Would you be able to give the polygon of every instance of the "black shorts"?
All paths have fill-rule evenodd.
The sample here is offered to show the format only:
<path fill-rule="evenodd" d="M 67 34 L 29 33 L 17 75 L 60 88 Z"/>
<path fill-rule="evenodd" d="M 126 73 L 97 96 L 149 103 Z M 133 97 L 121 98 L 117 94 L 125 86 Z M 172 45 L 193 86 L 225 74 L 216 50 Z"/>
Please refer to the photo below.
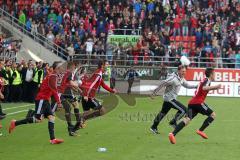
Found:
<path fill-rule="evenodd" d="M 61 98 L 62 101 L 67 100 L 72 103 L 78 101 L 77 97 L 74 95 L 63 95 L 62 93 Z"/>
<path fill-rule="evenodd" d="M 35 103 L 35 118 L 39 119 L 40 120 L 43 115 L 45 119 L 46 118 L 50 115 L 53 115 L 52 108 L 48 100 L 36 100 Z"/>
<path fill-rule="evenodd" d="M 87 102 L 82 96 L 82 103 L 83 111 L 89 111 L 91 109 L 95 110 L 99 110 L 103 107 L 102 106 L 99 101 L 94 98 L 92 99 L 89 98 Z"/>
<path fill-rule="evenodd" d="M 57 111 L 58 105 L 56 102 L 55 103 L 51 103 L 52 114 L 53 113 L 55 113 Z"/>
<path fill-rule="evenodd" d="M 203 115 L 210 116 L 213 112 L 213 111 L 207 104 L 203 103 L 204 104 L 190 104 L 188 105 L 188 109 L 187 116 L 191 119 L 192 119 L 199 113 Z"/>
<path fill-rule="evenodd" d="M 57 111 L 58 107 L 57 103 L 53 95 L 51 98 L 51 105 L 52 113 L 55 113 Z M 58 95 L 61 99 L 61 93 L 58 93 Z"/>

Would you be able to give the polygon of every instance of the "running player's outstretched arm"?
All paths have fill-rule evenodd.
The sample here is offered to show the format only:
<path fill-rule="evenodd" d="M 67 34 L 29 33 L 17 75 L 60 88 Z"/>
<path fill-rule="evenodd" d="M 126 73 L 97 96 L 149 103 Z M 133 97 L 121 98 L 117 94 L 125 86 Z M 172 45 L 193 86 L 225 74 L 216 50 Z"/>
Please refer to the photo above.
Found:
<path fill-rule="evenodd" d="M 152 95 L 153 96 L 154 96 L 164 87 L 163 83 L 164 85 L 164 81 L 162 81 L 157 88 L 153 90 Z"/>
<path fill-rule="evenodd" d="M 183 78 L 183 82 L 182 86 L 188 89 L 194 89 L 198 87 L 198 85 L 195 85 L 191 84 L 184 79 Z"/>
<path fill-rule="evenodd" d="M 105 83 L 102 78 L 101 82 L 101 86 L 106 90 L 112 93 L 115 93 L 117 91 L 114 89 L 112 89 L 107 85 Z"/>
<path fill-rule="evenodd" d="M 213 90 L 217 90 L 221 88 L 221 84 L 217 84 L 219 85 L 209 86 L 203 86 L 203 90 L 208 91 Z"/>

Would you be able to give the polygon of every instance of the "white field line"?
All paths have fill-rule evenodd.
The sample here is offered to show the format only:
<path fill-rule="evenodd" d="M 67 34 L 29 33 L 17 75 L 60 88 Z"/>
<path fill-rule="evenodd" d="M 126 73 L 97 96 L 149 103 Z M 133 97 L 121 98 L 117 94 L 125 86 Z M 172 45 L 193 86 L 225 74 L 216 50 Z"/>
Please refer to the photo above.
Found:
<path fill-rule="evenodd" d="M 6 116 L 13 115 L 24 112 L 28 111 L 28 109 L 26 110 L 22 110 L 10 113 L 6 114 L 8 115 Z M 231 122 L 239 122 L 240 120 L 218 120 L 222 122 L 228 122 L 226 123 Z"/>
<path fill-rule="evenodd" d="M 35 104 L 29 104 L 27 105 L 19 106 L 15 107 L 11 107 L 3 109 L 5 112 L 5 110 L 9 110 L 19 108 L 23 108 L 29 106 L 33 106 Z"/>
<path fill-rule="evenodd" d="M 7 116 L 16 114 L 28 111 L 29 110 L 20 110 L 22 111 L 11 112 L 13 113 L 8 113 Z"/>
<path fill-rule="evenodd" d="M 239 122 L 240 120 L 219 120 L 222 122 Z"/>

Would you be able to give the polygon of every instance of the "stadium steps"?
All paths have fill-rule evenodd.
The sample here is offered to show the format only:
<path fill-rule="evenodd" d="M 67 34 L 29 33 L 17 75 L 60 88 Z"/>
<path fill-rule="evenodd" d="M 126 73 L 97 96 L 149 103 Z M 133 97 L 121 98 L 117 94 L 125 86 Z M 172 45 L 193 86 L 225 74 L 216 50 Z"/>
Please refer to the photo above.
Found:
<path fill-rule="evenodd" d="M 8 29 L 9 32 L 11 32 L 15 39 L 20 39 L 22 40 L 22 44 L 23 50 L 19 51 L 21 55 L 16 56 L 18 57 L 17 60 L 24 59 L 30 59 L 28 58 L 35 60 L 35 61 L 42 60 L 51 64 L 55 61 L 66 61 L 49 50 L 39 43 L 34 41 L 33 39 L 26 35 L 21 32 L 21 31 L 14 27 L 6 21 L 5 20 L 1 18 L 0 21 L 1 26 Z"/>
<path fill-rule="evenodd" d="M 21 47 L 20 51 L 18 53 L 17 58 L 17 62 L 21 62 L 23 60 L 28 61 L 29 60 L 33 60 L 38 61 L 41 59 L 34 59 L 28 52 L 25 47 Z"/>

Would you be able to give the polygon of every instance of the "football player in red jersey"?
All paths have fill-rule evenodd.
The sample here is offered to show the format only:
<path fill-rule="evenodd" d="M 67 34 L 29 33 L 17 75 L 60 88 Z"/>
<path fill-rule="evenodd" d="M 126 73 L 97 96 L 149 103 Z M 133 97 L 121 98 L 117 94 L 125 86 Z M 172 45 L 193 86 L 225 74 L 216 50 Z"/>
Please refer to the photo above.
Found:
<path fill-rule="evenodd" d="M 7 79 L 4 79 L 8 77 L 6 77 L 6 73 L 4 74 L 2 70 L 3 70 L 5 63 L 4 65 L 4 61 L 0 60 L 0 100 L 3 100 L 4 98 L 4 93 L 5 83 L 3 82 L 7 82 L 5 80 Z M 6 114 L 4 112 L 3 114 L 1 103 L 0 106 L 0 120 L 5 118 Z M 1 129 L 1 124 L 0 127 Z M 5 70 L 4 72 L 6 72 Z"/>
<path fill-rule="evenodd" d="M 79 89 L 78 87 L 78 83 L 75 81 L 75 77 L 76 65 L 74 62 L 68 62 L 67 65 L 67 69 L 63 76 L 60 88 L 61 98 L 63 106 L 65 110 L 65 116 L 68 126 L 69 137 L 70 136 L 77 136 L 76 131 L 79 129 L 81 122 L 80 112 L 78 106 L 78 100 L 76 96 L 74 94 L 75 91 Z M 74 114 L 76 118 L 76 124 L 74 125 L 72 124 L 71 117 L 71 110 L 72 106 L 74 110 Z"/>
<path fill-rule="evenodd" d="M 38 93 L 35 99 L 35 111 L 33 116 L 28 116 L 24 119 L 16 121 L 17 120 L 12 120 L 9 129 L 9 133 L 13 133 L 12 132 L 15 128 L 17 126 L 30 123 L 37 123 L 42 122 L 43 118 L 47 118 L 48 120 L 48 129 L 50 137 L 50 143 L 53 144 L 59 144 L 63 142 L 63 140 L 61 139 L 56 139 L 55 137 L 54 128 L 54 124 L 55 118 L 53 114 L 52 109 L 49 102 L 52 95 L 53 95 L 58 105 L 58 107 L 62 108 L 61 103 L 61 101 L 57 91 L 57 74 L 59 74 L 62 70 L 61 66 L 61 62 L 54 62 L 53 65 L 53 72 L 45 77 L 41 85 Z"/>
<path fill-rule="evenodd" d="M 200 83 L 195 93 L 195 96 L 189 101 L 188 108 L 187 116 L 176 126 L 175 130 L 171 133 L 169 133 L 169 139 L 172 144 L 175 144 L 176 142 L 175 135 L 180 131 L 187 125 L 188 125 L 191 120 L 199 113 L 207 116 L 206 120 L 205 120 L 200 128 L 195 132 L 203 138 L 206 139 L 208 138 L 206 134 L 203 132 L 214 120 L 216 116 L 215 112 L 205 103 L 205 100 L 209 91 L 213 90 L 217 90 L 221 88 L 221 84 L 217 85 L 211 86 L 211 81 L 214 81 L 215 74 L 214 73 L 214 69 L 212 68 L 207 68 L 205 71 L 206 78 L 202 81 Z"/>
<path fill-rule="evenodd" d="M 0 77 L 0 100 L 4 99 L 3 91 L 4 85 L 4 81 L 2 77 Z M 4 119 L 6 115 L 6 114 L 2 112 L 2 108 L 0 104 L 0 120 Z M 0 124 L 0 130 L 2 127 L 1 122 Z M 0 136 L 2 136 L 2 134 L 0 131 Z"/>
<path fill-rule="evenodd" d="M 105 84 L 102 75 L 103 77 L 105 66 L 105 62 L 101 61 L 99 61 L 98 65 L 98 69 L 95 71 L 91 77 L 83 81 L 80 87 L 82 90 L 82 105 L 84 113 L 83 114 L 83 119 L 86 120 L 91 118 L 100 116 L 104 114 L 105 114 L 106 110 L 105 109 L 95 97 L 95 95 L 99 87 L 101 86 L 106 90 L 112 93 L 116 93 L 116 91 L 115 89 L 111 89 L 108 85 Z"/>

